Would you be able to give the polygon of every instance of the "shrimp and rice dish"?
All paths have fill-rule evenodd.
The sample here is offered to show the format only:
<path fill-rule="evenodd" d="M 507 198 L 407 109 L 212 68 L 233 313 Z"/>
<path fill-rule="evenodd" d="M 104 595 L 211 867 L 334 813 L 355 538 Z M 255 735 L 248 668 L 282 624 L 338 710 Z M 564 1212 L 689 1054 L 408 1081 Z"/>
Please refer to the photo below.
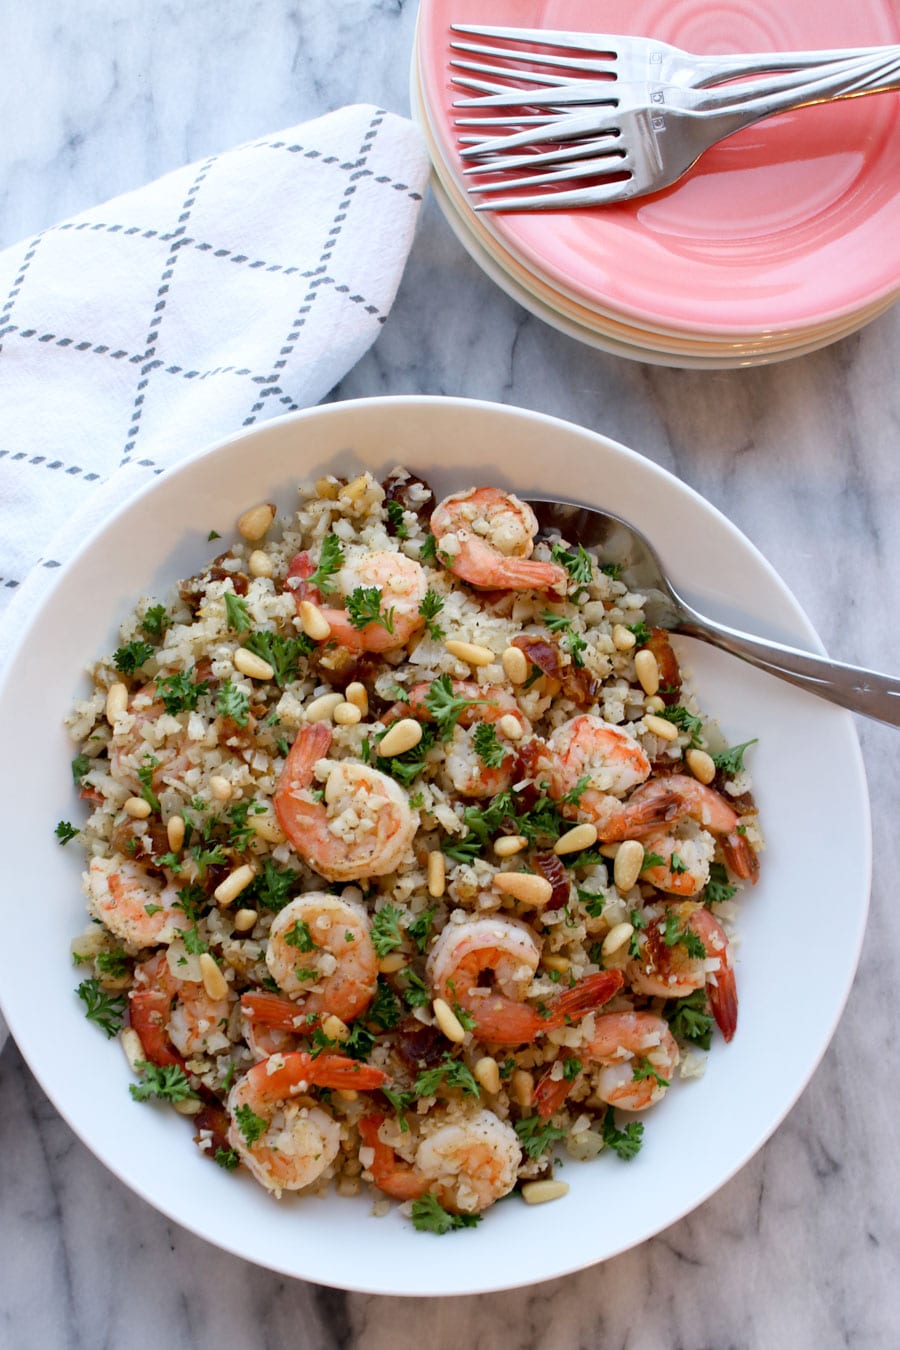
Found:
<path fill-rule="evenodd" d="M 475 1224 L 484 1210 L 515 1190 L 531 1203 L 560 1198 L 569 1185 L 553 1174 L 559 1156 L 616 1167 L 641 1148 L 645 1116 L 680 1078 L 700 1077 L 713 1035 L 731 1041 L 738 1023 L 733 927 L 739 890 L 756 881 L 762 840 L 742 744 L 730 747 L 690 694 L 666 632 L 645 626 L 641 595 L 630 591 L 615 567 L 563 538 L 541 539 L 529 505 L 494 487 L 469 487 L 436 503 L 429 485 L 400 467 L 385 479 L 325 477 L 300 487 L 297 511 L 281 517 L 270 503 L 249 504 L 230 543 L 169 597 L 143 597 L 122 625 L 118 650 L 91 668 L 93 691 L 67 719 L 85 821 L 56 830 L 84 846 L 88 925 L 72 944 L 85 1014 L 121 1043 L 134 1075 L 130 1095 L 180 1112 L 209 1162 L 252 1177 L 276 1197 L 295 1191 L 371 1193 L 376 1214 L 399 1202 L 416 1227 L 438 1233 Z"/>

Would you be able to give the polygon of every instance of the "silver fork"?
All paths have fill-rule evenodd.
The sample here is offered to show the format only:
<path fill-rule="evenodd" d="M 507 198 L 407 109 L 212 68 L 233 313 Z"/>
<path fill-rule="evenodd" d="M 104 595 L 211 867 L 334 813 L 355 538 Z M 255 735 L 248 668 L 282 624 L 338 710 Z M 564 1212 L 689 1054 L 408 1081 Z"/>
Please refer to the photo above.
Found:
<path fill-rule="evenodd" d="M 643 80 L 699 88 L 738 77 L 771 71 L 796 70 L 834 61 L 873 56 L 890 48 L 869 47 L 816 51 L 737 54 L 732 56 L 699 56 L 652 38 L 615 34 L 587 33 L 482 25 L 453 24 L 452 32 L 511 43 L 503 47 L 453 40 L 449 46 L 458 50 L 541 66 L 603 74 L 631 83 Z M 525 73 L 536 82 L 542 82 L 534 71 L 519 72 L 511 67 L 488 67 L 486 73 L 494 72 L 512 78 Z M 533 51 L 532 45 L 550 46 L 592 55 L 584 57 Z"/>
<path fill-rule="evenodd" d="M 581 112 L 548 113 L 544 123 L 502 136 L 468 137 L 460 155 L 465 159 L 488 159 L 473 166 L 472 172 L 491 173 L 523 167 L 552 166 L 545 172 L 471 187 L 470 192 L 484 194 L 535 187 L 551 187 L 583 177 L 615 179 L 570 191 L 510 196 L 477 203 L 475 210 L 550 210 L 611 204 L 657 191 L 680 179 L 707 148 L 746 127 L 777 113 L 840 97 L 845 98 L 900 88 L 900 56 L 840 64 L 819 77 L 798 74 L 775 77 L 779 88 L 762 96 L 743 97 L 738 90 L 698 91 L 683 88 L 616 85 L 609 99 L 616 104 Z M 542 155 L 510 156 L 504 152 L 551 143 L 552 148 Z"/>

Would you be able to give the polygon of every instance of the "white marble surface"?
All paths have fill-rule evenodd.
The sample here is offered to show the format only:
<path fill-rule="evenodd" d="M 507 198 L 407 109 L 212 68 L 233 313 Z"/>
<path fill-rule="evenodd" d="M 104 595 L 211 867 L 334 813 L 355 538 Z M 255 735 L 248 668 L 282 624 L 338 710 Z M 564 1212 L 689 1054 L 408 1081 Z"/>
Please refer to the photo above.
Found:
<path fill-rule="evenodd" d="M 654 1240 L 598 1268 L 521 1293 L 425 1302 L 347 1295 L 286 1280 L 230 1257 L 177 1229 L 113 1179 L 59 1119 L 10 1043 L 0 1058 L 0 1347 L 355 1347 L 392 1350 L 426 1336 L 435 1350 L 473 1344 L 484 1350 L 565 1347 L 888 1347 L 900 1344 L 900 1185 L 896 1092 L 900 958 L 897 917 L 899 733 L 872 723 L 860 725 L 874 809 L 875 881 L 870 924 L 856 985 L 830 1050 L 793 1112 L 755 1159 L 711 1201 Z M 900 488 L 900 309 L 829 350 L 793 362 L 748 372 L 692 373 L 632 364 L 589 350 L 550 330 L 496 291 L 469 261 L 429 200 L 394 312 L 373 350 L 335 391 L 335 397 L 412 392 L 463 394 L 525 405 L 603 430 L 677 473 L 727 513 L 765 553 L 800 598 L 834 656 L 900 671 L 898 492 Z M 367 100 L 404 113 L 415 6 L 408 0 L 218 0 L 79 0 L 14 0 L 0 9 L 0 246 L 180 164 L 351 101 Z M 794 968 L 794 998 L 815 978 L 799 951 L 772 954 Z M 824 832 L 821 842 L 842 868 L 840 838 Z"/>

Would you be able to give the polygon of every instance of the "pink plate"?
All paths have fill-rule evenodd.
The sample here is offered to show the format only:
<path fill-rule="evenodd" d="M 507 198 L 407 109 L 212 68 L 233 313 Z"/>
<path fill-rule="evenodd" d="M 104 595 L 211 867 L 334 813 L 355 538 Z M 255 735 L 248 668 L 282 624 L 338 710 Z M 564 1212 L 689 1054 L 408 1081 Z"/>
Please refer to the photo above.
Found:
<path fill-rule="evenodd" d="M 680 183 L 652 197 L 613 207 L 546 213 L 484 213 L 481 217 L 508 251 L 560 293 L 610 316 L 622 316 L 636 325 L 717 336 L 786 335 L 839 320 L 900 293 L 900 95 L 890 93 L 786 114 L 745 130 L 709 151 Z M 650 35 L 697 53 L 802 49 L 900 43 L 900 4 L 895 0 L 816 0 L 630 0 L 441 0 L 422 0 L 419 24 L 419 55 L 423 94 L 444 161 L 460 175 L 452 102 L 465 93 L 449 83 L 449 26 L 455 22 Z"/>

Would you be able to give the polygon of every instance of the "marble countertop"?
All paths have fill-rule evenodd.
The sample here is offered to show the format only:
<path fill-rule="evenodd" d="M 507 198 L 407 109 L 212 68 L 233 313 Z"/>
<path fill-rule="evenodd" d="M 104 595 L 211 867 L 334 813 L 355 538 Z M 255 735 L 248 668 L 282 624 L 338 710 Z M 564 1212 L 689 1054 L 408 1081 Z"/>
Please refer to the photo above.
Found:
<path fill-rule="evenodd" d="M 900 1155 L 892 1081 L 896 1070 L 900 952 L 894 888 L 900 865 L 896 730 L 859 722 L 874 812 L 875 878 L 870 922 L 858 976 L 829 1052 L 793 1111 L 758 1155 L 710 1201 L 655 1239 L 601 1266 L 518 1293 L 427 1302 L 346 1294 L 287 1280 L 218 1251 L 171 1224 L 115 1180 L 60 1120 L 10 1042 L 0 1057 L 0 1347 L 298 1346 L 393 1348 L 426 1334 L 435 1350 L 469 1344 L 486 1350 L 564 1347 L 816 1347 L 897 1345 L 900 1334 Z M 394 310 L 375 346 L 333 393 L 339 398 L 385 393 L 458 394 L 528 406 L 606 432 L 672 471 L 718 506 L 755 542 L 798 596 L 834 657 L 900 671 L 900 628 L 896 616 L 900 545 L 895 513 L 900 492 L 900 309 L 889 312 L 858 334 L 814 355 L 758 370 L 694 373 L 626 362 L 580 345 L 546 326 L 501 294 L 471 263 L 429 198 Z M 39 0 L 0 8 L 0 247 L 174 167 L 349 102 L 368 101 L 407 113 L 407 74 L 415 17 L 412 0 L 247 0 L 240 5 L 191 0 L 149 5 L 132 0 Z M 794 998 L 818 977 L 800 951 L 777 954 L 793 971 Z M 841 843 L 822 831 L 839 869 Z"/>

